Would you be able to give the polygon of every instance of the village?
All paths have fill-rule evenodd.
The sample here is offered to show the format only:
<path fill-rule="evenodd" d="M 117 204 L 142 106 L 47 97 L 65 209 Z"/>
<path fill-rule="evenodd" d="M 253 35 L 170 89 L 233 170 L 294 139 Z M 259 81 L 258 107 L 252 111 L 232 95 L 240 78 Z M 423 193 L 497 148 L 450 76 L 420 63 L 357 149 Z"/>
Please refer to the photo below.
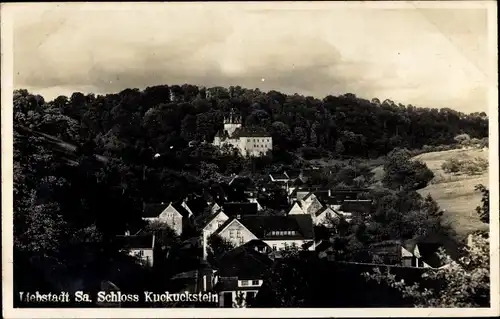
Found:
<path fill-rule="evenodd" d="M 327 259 L 331 256 L 334 248 L 329 239 L 328 231 L 333 231 L 338 222 L 349 222 L 357 217 L 369 222 L 372 202 L 358 198 L 366 189 L 339 190 L 321 189 L 301 186 L 307 178 L 308 171 L 302 172 L 284 172 L 269 175 L 269 183 L 277 185 L 288 193 L 288 209 L 280 214 L 270 215 L 264 213 L 266 208 L 259 203 L 256 194 L 266 189 L 255 189 L 249 177 L 234 176 L 226 187 L 227 194 L 223 194 L 221 200 L 206 201 L 201 197 L 194 196 L 178 202 L 164 203 L 144 203 L 143 220 L 149 223 L 158 223 L 166 225 L 178 235 L 182 237 L 186 229 L 194 229 L 197 234 L 196 240 L 201 249 L 200 261 L 207 266 L 202 270 L 186 273 L 196 282 L 191 289 L 195 292 L 206 291 L 216 291 L 219 295 L 219 307 L 233 307 L 239 298 L 244 298 L 243 306 L 252 303 L 258 293 L 273 260 L 280 258 L 284 251 L 298 251 L 305 256 L 309 255 Z M 420 243 L 413 240 L 404 242 L 392 241 L 373 245 L 372 249 L 380 258 L 378 263 L 396 267 L 417 268 L 436 268 L 443 267 L 436 254 L 440 246 L 436 243 Z M 140 230 L 132 234 L 129 230 L 125 235 L 119 237 L 130 250 L 130 254 L 137 256 L 149 267 L 154 267 L 157 247 L 155 243 L 155 234 Z M 209 241 L 211 236 L 218 236 L 233 245 L 234 249 L 220 256 L 214 268 L 208 261 L 208 256 L 212 253 Z M 241 198 L 242 194 L 246 199 L 234 201 L 235 197 Z"/>

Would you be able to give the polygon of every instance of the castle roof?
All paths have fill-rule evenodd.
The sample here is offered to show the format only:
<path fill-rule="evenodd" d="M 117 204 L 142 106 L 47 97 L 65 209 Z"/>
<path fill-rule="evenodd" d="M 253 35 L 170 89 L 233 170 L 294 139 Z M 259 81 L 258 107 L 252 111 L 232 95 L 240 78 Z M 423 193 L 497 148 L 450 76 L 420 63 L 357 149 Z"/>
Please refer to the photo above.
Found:
<path fill-rule="evenodd" d="M 236 129 L 232 135 L 231 138 L 250 137 L 270 137 L 270 135 L 265 129 L 258 127 L 242 127 L 237 129 Z"/>

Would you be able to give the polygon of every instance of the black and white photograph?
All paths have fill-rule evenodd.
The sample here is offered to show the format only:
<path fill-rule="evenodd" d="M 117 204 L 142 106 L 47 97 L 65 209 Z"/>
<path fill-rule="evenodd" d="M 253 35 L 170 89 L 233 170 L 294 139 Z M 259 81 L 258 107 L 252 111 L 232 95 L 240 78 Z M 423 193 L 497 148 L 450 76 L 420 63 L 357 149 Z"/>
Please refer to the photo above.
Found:
<path fill-rule="evenodd" d="M 2 249 L 3 315 L 7 318 L 108 317 L 213 317 L 486 316 L 499 316 L 499 256 L 497 3 L 493 1 L 354 1 L 243 2 L 1 3 L 2 58 Z"/>

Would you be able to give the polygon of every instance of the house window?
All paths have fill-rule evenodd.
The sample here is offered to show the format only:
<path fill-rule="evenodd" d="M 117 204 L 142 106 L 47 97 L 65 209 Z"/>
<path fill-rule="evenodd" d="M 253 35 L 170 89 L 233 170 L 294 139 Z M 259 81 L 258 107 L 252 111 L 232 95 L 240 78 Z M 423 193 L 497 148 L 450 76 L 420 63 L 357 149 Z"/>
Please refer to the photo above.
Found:
<path fill-rule="evenodd" d="M 288 243 L 285 242 L 284 245 L 285 250 L 289 249 L 288 248 Z"/>
<path fill-rule="evenodd" d="M 241 236 L 241 231 L 239 230 L 237 230 L 237 235 L 235 235 L 239 238 L 243 236 Z"/>
<path fill-rule="evenodd" d="M 246 280 L 241 280 L 240 283 L 241 286 L 248 286 L 249 284 L 250 283 Z"/>
<path fill-rule="evenodd" d="M 142 258 L 144 255 L 144 251 L 140 250 L 140 252 L 139 250 L 137 255 Z"/>
<path fill-rule="evenodd" d="M 275 244 L 272 245 L 272 250 L 275 251 L 277 250 L 277 245 Z"/>
<path fill-rule="evenodd" d="M 230 230 L 229 233 L 230 238 L 234 238 L 234 230 Z"/>
<path fill-rule="evenodd" d="M 243 237 L 239 237 L 239 241 L 241 245 L 244 244 L 244 238 Z"/>
<path fill-rule="evenodd" d="M 252 280 L 252 285 L 254 286 L 258 286 L 259 284 L 259 280 Z"/>

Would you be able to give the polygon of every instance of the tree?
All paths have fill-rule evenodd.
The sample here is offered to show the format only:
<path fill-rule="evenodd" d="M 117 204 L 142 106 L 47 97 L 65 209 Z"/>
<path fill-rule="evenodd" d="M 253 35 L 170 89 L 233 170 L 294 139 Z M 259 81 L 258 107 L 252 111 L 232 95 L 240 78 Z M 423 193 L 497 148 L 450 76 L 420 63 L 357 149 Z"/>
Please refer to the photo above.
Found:
<path fill-rule="evenodd" d="M 214 234 L 209 237 L 208 241 L 208 245 L 210 249 L 210 253 L 209 258 L 212 262 L 216 261 L 218 257 L 234 249 L 235 245 L 230 241 L 216 234 Z"/>
<path fill-rule="evenodd" d="M 277 258 L 272 268 L 270 276 L 266 284 L 272 293 L 275 304 L 274 307 L 299 307 L 305 303 L 309 286 L 305 271 L 306 262 L 299 257 L 298 248 L 290 248 L 286 250 L 280 251 L 281 257 Z"/>
<path fill-rule="evenodd" d="M 430 269 L 422 274 L 422 280 L 411 284 L 406 283 L 403 279 L 398 278 L 393 274 L 389 272 L 383 274 L 377 267 L 373 273 L 363 273 L 368 280 L 374 280 L 382 284 L 390 286 L 397 289 L 402 293 L 404 297 L 410 299 L 416 307 L 465 307 L 469 308 L 478 307 L 488 307 L 490 303 L 490 274 L 489 269 L 490 265 L 489 244 L 488 239 L 478 235 L 471 235 L 470 239 L 470 243 L 465 249 L 465 255 L 458 261 L 453 260 L 442 252 L 440 254 L 442 261 L 446 266 L 436 269 Z"/>
<path fill-rule="evenodd" d="M 484 185 L 480 184 L 479 184 L 475 186 L 475 190 L 481 192 L 482 194 L 482 200 L 481 198 L 482 205 L 476 207 L 476 211 L 480 217 L 480 220 L 484 223 L 489 223 L 490 218 L 489 197 L 489 191 Z"/>
<path fill-rule="evenodd" d="M 413 190 L 424 188 L 434 177 L 433 173 L 423 162 L 416 160 L 412 160 L 409 151 L 406 149 L 396 149 L 388 154 L 386 162 L 384 164 L 385 175 L 383 179 L 383 184 L 387 187 L 392 189 Z"/>
<path fill-rule="evenodd" d="M 340 139 L 338 140 L 337 141 L 335 145 L 335 151 L 337 155 L 342 155 L 344 153 L 345 149 L 343 144 L 341 140 Z"/>

